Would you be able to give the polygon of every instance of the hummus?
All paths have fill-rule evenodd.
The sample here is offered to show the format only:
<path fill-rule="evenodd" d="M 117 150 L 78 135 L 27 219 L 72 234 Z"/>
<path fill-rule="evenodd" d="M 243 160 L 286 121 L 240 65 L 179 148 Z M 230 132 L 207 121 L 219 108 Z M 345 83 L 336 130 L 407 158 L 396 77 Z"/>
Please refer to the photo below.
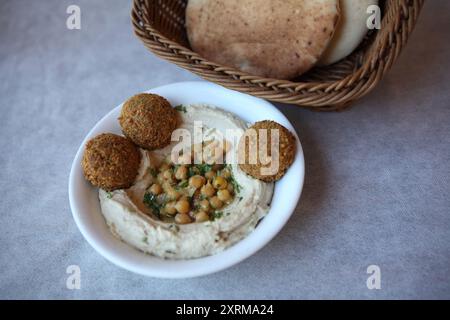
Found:
<path fill-rule="evenodd" d="M 254 230 L 258 222 L 267 214 L 270 204 L 274 187 L 273 183 L 266 183 L 249 176 L 242 171 L 237 164 L 227 163 L 235 180 L 240 185 L 239 191 L 233 199 L 220 213 L 214 220 L 200 223 L 178 224 L 160 219 L 145 204 L 143 200 L 146 191 L 153 181 L 155 176 L 150 172 L 163 160 L 170 156 L 172 150 L 178 141 L 162 149 L 154 151 L 148 151 L 141 149 L 142 158 L 138 175 L 133 186 L 129 189 L 110 192 L 99 189 L 99 196 L 101 209 L 108 226 L 114 235 L 126 243 L 146 253 L 160 257 L 174 259 L 183 259 L 196 258 L 215 254 L 236 243 L 245 237 Z M 238 129 L 243 132 L 248 127 L 246 123 L 232 114 L 211 106 L 203 105 L 188 105 L 179 110 L 181 121 L 180 128 L 194 132 L 194 122 L 201 121 L 203 130 L 203 139 L 207 140 L 208 136 L 218 131 L 224 134 L 227 129 Z M 228 152 L 237 153 L 237 146 L 232 142 Z"/>

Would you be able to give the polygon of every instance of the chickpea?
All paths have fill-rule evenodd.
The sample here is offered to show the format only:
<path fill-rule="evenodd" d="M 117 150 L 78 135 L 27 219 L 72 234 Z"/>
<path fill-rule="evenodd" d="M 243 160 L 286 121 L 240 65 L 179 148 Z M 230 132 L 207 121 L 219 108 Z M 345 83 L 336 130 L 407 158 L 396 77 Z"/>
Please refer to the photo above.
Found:
<path fill-rule="evenodd" d="M 188 165 L 192 163 L 192 155 L 189 153 L 184 153 L 178 157 L 177 164 L 184 165 Z"/>
<path fill-rule="evenodd" d="M 167 195 L 169 199 L 174 200 L 178 200 L 181 196 L 181 195 L 178 191 L 173 188 L 168 188 L 166 192 Z"/>
<path fill-rule="evenodd" d="M 181 201 L 185 201 L 190 202 L 190 198 L 188 196 L 184 195 L 182 196 L 177 200 Z"/>
<path fill-rule="evenodd" d="M 168 163 L 164 163 L 159 167 L 159 171 L 162 172 L 163 172 L 170 169 L 170 165 Z"/>
<path fill-rule="evenodd" d="M 224 167 L 224 165 L 222 164 L 216 164 L 212 166 L 213 170 L 217 171 L 223 169 Z"/>
<path fill-rule="evenodd" d="M 206 212 L 201 210 L 201 211 L 198 212 L 195 216 L 195 221 L 199 223 L 208 221 L 209 220 L 209 216 Z"/>
<path fill-rule="evenodd" d="M 230 142 L 226 140 L 224 140 L 223 146 L 224 152 L 225 155 L 229 150 L 230 152 L 230 150 L 232 146 L 231 142 Z"/>
<path fill-rule="evenodd" d="M 216 174 L 217 173 L 213 170 L 211 170 L 205 173 L 205 178 L 209 180 L 211 180 L 215 178 Z"/>
<path fill-rule="evenodd" d="M 175 207 L 178 212 L 182 214 L 186 214 L 189 213 L 190 209 L 190 205 L 188 201 L 184 200 L 180 200 L 176 203 Z"/>
<path fill-rule="evenodd" d="M 189 179 L 189 185 L 197 189 L 202 187 L 205 183 L 205 179 L 204 177 L 199 175 L 195 175 Z"/>
<path fill-rule="evenodd" d="M 228 190 L 226 190 L 228 189 L 218 190 L 217 195 L 218 199 L 224 202 L 229 202 L 232 198 L 232 197 Z"/>
<path fill-rule="evenodd" d="M 212 139 L 214 140 L 211 140 L 203 141 L 203 147 L 206 148 L 215 148 L 219 146 L 219 141 Z"/>
<path fill-rule="evenodd" d="M 179 180 L 183 180 L 187 179 L 188 174 L 188 170 L 186 166 L 183 165 L 183 166 L 178 167 L 175 173 L 175 178 Z"/>
<path fill-rule="evenodd" d="M 206 197 L 212 197 L 215 193 L 216 191 L 209 181 L 208 183 L 201 188 L 201 194 Z"/>
<path fill-rule="evenodd" d="M 208 212 L 210 209 L 210 204 L 208 200 L 204 199 L 199 202 L 199 206 L 203 211 Z"/>
<path fill-rule="evenodd" d="M 193 164 L 199 164 L 203 163 L 203 159 L 204 157 L 202 152 L 200 151 L 196 152 L 194 152 L 193 159 L 192 165 Z"/>
<path fill-rule="evenodd" d="M 213 143 L 212 143 L 205 148 L 204 147 L 203 158 L 204 162 L 211 165 L 219 161 L 222 162 L 223 156 L 223 154 L 222 149 Z"/>
<path fill-rule="evenodd" d="M 171 180 L 173 177 L 172 172 L 169 168 L 168 170 L 163 171 L 163 178 L 166 180 Z"/>
<path fill-rule="evenodd" d="M 162 186 L 163 192 L 167 193 L 168 190 L 173 189 L 173 186 L 172 186 L 170 181 L 163 180 L 160 184 Z"/>
<path fill-rule="evenodd" d="M 231 173 L 229 169 L 223 169 L 220 173 L 221 176 L 225 179 L 229 179 L 231 177 Z"/>
<path fill-rule="evenodd" d="M 184 213 L 178 213 L 175 217 L 175 222 L 179 224 L 188 224 L 192 222 L 190 216 Z"/>
<path fill-rule="evenodd" d="M 157 177 L 157 181 L 161 183 L 163 183 L 165 180 L 162 173 L 158 173 Z"/>
<path fill-rule="evenodd" d="M 161 194 L 163 190 L 162 189 L 161 185 L 160 185 L 156 183 L 154 184 L 152 184 L 150 188 L 149 189 L 149 190 L 152 194 L 157 195 Z"/>
<path fill-rule="evenodd" d="M 223 177 L 219 176 L 214 179 L 213 184 L 214 188 L 222 190 L 223 189 L 227 188 L 227 182 Z"/>
<path fill-rule="evenodd" d="M 219 209 L 223 207 L 223 203 L 222 200 L 221 200 L 216 196 L 215 196 L 211 198 L 210 201 L 211 206 L 215 209 Z"/>
<path fill-rule="evenodd" d="M 164 209 L 165 213 L 166 213 L 170 215 L 174 215 L 178 212 L 177 211 L 175 207 L 176 203 L 175 201 L 172 201 L 165 204 Z"/>

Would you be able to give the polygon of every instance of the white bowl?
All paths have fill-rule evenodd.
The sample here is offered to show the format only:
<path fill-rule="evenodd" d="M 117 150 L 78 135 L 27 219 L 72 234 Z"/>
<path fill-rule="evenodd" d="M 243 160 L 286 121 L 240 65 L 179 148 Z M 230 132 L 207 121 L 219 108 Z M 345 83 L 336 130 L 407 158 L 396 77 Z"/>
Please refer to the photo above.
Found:
<path fill-rule="evenodd" d="M 301 195 L 304 179 L 304 160 L 302 148 L 297 135 L 297 154 L 294 162 L 284 177 L 276 183 L 270 211 L 251 234 L 236 244 L 216 255 L 189 260 L 166 260 L 145 254 L 113 237 L 109 230 L 101 213 L 98 196 L 98 190 L 85 180 L 80 165 L 86 141 L 101 133 L 108 132 L 120 134 L 121 130 L 117 120 L 122 104 L 100 120 L 84 139 L 74 159 L 69 180 L 69 196 L 71 209 L 76 223 L 81 232 L 88 242 L 104 257 L 118 266 L 136 273 L 148 276 L 163 278 L 184 278 L 200 276 L 219 271 L 232 266 L 249 257 L 263 247 L 278 233 L 288 220 L 293 212 Z M 202 103 L 214 105 L 233 113 L 250 123 L 262 120 L 273 120 L 283 125 L 295 133 L 295 130 L 286 117 L 270 103 L 261 99 L 223 88 L 217 85 L 206 82 L 182 82 L 156 88 L 148 91 L 162 96 L 169 100 L 172 105 Z"/>

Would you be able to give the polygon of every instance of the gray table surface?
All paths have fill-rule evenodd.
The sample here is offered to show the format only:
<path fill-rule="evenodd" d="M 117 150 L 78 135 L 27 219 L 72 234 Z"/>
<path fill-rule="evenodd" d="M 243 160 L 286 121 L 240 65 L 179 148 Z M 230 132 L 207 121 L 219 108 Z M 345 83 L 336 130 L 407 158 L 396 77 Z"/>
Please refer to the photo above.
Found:
<path fill-rule="evenodd" d="M 61 298 L 168 299 L 277 298 L 358 298 L 369 299 L 392 298 L 450 298 L 450 40 L 450 1 L 428 1 L 410 43 L 393 69 L 375 91 L 355 104 L 354 108 L 342 113 L 316 113 L 287 105 L 278 105 L 296 127 L 303 145 L 306 159 L 306 178 L 303 195 L 291 219 L 277 237 L 258 253 L 230 269 L 213 275 L 187 280 L 163 280 L 143 277 L 121 269 L 110 263 L 90 247 L 76 227 L 69 206 L 67 188 L 69 171 L 74 155 L 87 132 L 107 112 L 133 94 L 160 85 L 199 78 L 151 55 L 133 35 L 129 19 L 130 1 L 114 0 L 53 0 L 49 1 L 1 0 L 0 5 L 0 256 L 0 298 Z M 66 7 L 71 4 L 80 5 L 82 14 L 82 30 L 66 29 Z M 77 264 L 81 269 L 81 290 L 66 289 L 66 267 Z M 381 272 L 381 290 L 369 290 L 366 285 L 368 265 L 379 265 Z"/>

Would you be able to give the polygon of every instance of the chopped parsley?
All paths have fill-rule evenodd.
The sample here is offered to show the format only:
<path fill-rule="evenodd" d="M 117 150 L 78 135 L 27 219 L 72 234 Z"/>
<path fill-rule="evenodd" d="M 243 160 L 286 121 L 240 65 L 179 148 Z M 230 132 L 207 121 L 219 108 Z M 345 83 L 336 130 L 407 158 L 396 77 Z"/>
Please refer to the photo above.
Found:
<path fill-rule="evenodd" d="M 179 188 L 184 188 L 188 187 L 189 183 L 188 184 L 188 180 L 184 180 L 180 182 L 177 186 Z"/>
<path fill-rule="evenodd" d="M 189 166 L 188 172 L 188 176 L 191 177 L 195 175 L 198 175 L 200 172 L 198 168 L 196 167 L 198 166 L 191 166 L 190 168 Z"/>
<path fill-rule="evenodd" d="M 215 211 L 211 216 L 211 220 L 213 221 L 217 219 L 219 219 L 223 217 L 223 212 L 221 211 Z"/>
<path fill-rule="evenodd" d="M 205 174 L 206 173 L 212 170 L 212 165 L 208 164 L 198 164 L 197 166 L 196 164 L 197 169 L 198 169 L 200 174 L 204 176 Z"/>
<path fill-rule="evenodd" d="M 158 176 L 157 175 L 157 170 L 154 168 L 149 168 L 148 170 L 150 174 L 154 177 Z"/>
<path fill-rule="evenodd" d="M 160 218 L 160 213 L 161 209 L 163 206 L 163 204 L 161 204 L 157 201 L 157 197 L 153 194 L 149 193 L 145 193 L 143 201 L 146 206 L 150 208 L 157 217 Z"/>
<path fill-rule="evenodd" d="M 142 242 L 147 243 L 148 243 L 148 239 L 146 235 L 144 238 L 143 236 Z"/>
<path fill-rule="evenodd" d="M 110 199 L 114 196 L 113 195 L 111 192 L 106 192 L 107 194 L 107 198 Z"/>
<path fill-rule="evenodd" d="M 235 179 L 234 176 L 231 176 L 229 179 L 229 181 L 232 185 L 237 195 L 238 194 L 239 194 L 241 190 L 242 187 L 239 184 Z"/>
<path fill-rule="evenodd" d="M 180 112 L 188 113 L 187 112 L 187 110 L 185 106 L 183 105 L 179 105 L 174 108 L 174 109 Z"/>

